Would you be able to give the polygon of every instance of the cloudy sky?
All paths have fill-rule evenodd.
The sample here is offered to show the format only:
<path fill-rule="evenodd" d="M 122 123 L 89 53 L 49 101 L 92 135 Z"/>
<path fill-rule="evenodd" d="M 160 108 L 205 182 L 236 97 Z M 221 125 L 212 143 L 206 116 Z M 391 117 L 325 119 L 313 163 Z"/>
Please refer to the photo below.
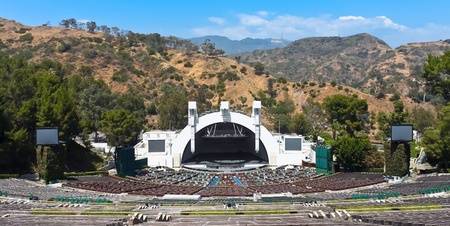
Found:
<path fill-rule="evenodd" d="M 143 33 L 157 32 L 166 35 L 174 35 L 186 38 L 207 35 L 219 35 L 226 36 L 232 39 L 240 39 L 248 37 L 257 38 L 282 38 L 290 40 L 295 40 L 300 38 L 318 36 L 345 36 L 360 33 L 369 33 L 382 39 L 395 48 L 403 43 L 419 41 L 429 41 L 450 38 L 450 1 L 440 0 L 399 0 L 395 1 L 379 0 L 375 1 L 343 0 L 317 0 L 313 1 L 301 0 L 221 0 L 212 0 L 184 1 L 180 0 L 164 1 L 151 1 L 137 0 L 133 1 L 105 0 L 90 1 L 86 0 L 73 1 L 65 0 L 54 1 L 50 0 L 39 1 L 25 0 L 16 0 L 12 1 L 0 0 L 0 17 L 17 20 L 26 24 L 36 25 L 48 22 L 55 25 L 63 18 L 74 18 L 85 21 L 93 20 L 100 24 L 104 24 Z"/>

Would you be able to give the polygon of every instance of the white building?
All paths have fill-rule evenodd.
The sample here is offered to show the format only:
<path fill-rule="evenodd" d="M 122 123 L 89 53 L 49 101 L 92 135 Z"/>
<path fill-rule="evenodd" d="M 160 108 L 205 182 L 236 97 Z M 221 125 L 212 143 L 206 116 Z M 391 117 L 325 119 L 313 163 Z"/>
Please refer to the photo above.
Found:
<path fill-rule="evenodd" d="M 199 117 L 197 111 L 196 102 L 188 102 L 188 125 L 180 131 L 163 131 L 157 130 L 144 133 L 142 141 L 135 146 L 136 159 L 148 158 L 148 166 L 164 166 L 174 168 L 178 168 L 183 166 L 201 168 L 213 165 L 241 165 L 241 167 L 250 167 L 264 165 L 274 166 L 291 165 L 301 165 L 303 161 L 315 163 L 315 154 L 311 147 L 312 143 L 308 142 L 300 135 L 293 135 L 273 134 L 261 124 L 261 101 L 254 101 L 251 116 L 229 110 L 229 102 L 223 101 L 220 106 L 220 111 L 206 114 Z"/>

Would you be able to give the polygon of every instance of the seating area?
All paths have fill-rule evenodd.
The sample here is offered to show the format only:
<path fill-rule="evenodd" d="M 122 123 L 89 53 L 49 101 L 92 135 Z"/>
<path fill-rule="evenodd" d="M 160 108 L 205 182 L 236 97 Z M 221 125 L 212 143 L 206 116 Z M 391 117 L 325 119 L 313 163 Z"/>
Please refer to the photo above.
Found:
<path fill-rule="evenodd" d="M 450 190 L 450 175 L 443 175 L 441 176 L 430 176 L 420 177 L 416 180 L 411 182 L 407 182 L 407 187 L 404 183 L 400 184 L 393 184 L 389 186 L 381 188 L 376 187 L 369 189 L 361 190 L 360 193 L 371 194 L 375 193 L 384 192 L 398 193 L 401 195 L 427 194 L 437 193 L 440 192 L 444 192 Z"/>
<path fill-rule="evenodd" d="M 383 212 L 364 214 L 353 215 L 353 219 L 359 219 L 363 222 L 374 224 L 383 225 L 437 225 L 448 225 L 450 220 L 450 216 L 447 209 L 442 211 L 428 211 L 420 212 L 416 211 L 412 212 Z"/>
<path fill-rule="evenodd" d="M 255 193 L 269 194 L 276 193 L 285 193 L 289 192 L 295 194 L 322 192 L 328 190 L 340 190 L 376 184 L 384 181 L 382 174 L 366 173 L 340 173 L 329 176 L 325 176 L 317 175 L 314 168 L 307 168 L 299 166 L 287 166 L 274 169 L 266 168 L 261 168 L 248 171 L 225 173 L 198 171 L 183 169 L 176 171 L 172 169 L 164 168 L 150 168 L 139 172 L 137 176 L 128 178 L 118 178 L 106 177 L 92 181 L 81 180 L 67 183 L 66 186 L 88 190 L 119 194 L 124 193 L 139 195 L 162 196 L 166 194 L 184 194 L 188 195 L 193 194 L 200 195 L 204 197 L 221 196 L 251 196 Z"/>

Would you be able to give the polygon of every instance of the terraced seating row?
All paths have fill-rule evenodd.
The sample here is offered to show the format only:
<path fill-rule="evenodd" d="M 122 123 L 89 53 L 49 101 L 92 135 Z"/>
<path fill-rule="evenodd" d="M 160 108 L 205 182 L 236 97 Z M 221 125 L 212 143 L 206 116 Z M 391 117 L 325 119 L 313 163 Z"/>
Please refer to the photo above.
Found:
<path fill-rule="evenodd" d="M 234 187 L 227 186 L 225 187 L 208 187 L 203 189 L 197 193 L 196 194 L 206 197 L 219 196 L 252 196 L 254 192 L 254 191 L 248 188 L 242 187 L 232 186 Z"/>
<path fill-rule="evenodd" d="M 328 190 L 341 190 L 358 187 L 370 185 L 379 183 L 384 181 L 384 180 L 381 174 L 373 174 L 351 173 L 342 173 L 334 175 L 320 178 L 312 179 L 308 179 L 303 181 L 299 181 L 294 183 L 272 184 L 259 186 L 252 186 L 251 188 L 255 190 L 264 194 L 290 192 L 294 194 L 303 193 L 307 193 L 320 192 Z"/>
<path fill-rule="evenodd" d="M 191 195 L 197 192 L 203 188 L 201 187 L 184 186 L 168 185 L 163 185 L 155 187 L 139 190 L 134 191 L 129 194 L 144 195 L 159 196 L 163 196 L 167 194 L 176 194 Z"/>
<path fill-rule="evenodd" d="M 159 185 L 139 181 L 125 180 L 120 180 L 118 181 L 112 181 L 90 182 L 72 182 L 67 184 L 67 186 L 82 189 L 96 191 L 111 193 L 130 193 L 134 191 L 137 191 L 152 188 L 158 187 Z"/>
<path fill-rule="evenodd" d="M 368 193 L 389 192 L 397 192 L 403 195 L 407 195 L 422 194 L 439 192 L 444 191 L 450 186 L 450 181 L 444 181 L 436 180 L 424 181 L 418 180 L 417 182 L 409 183 L 394 184 L 387 187 L 381 188 L 374 188 L 362 190 L 359 192 L 364 193 Z"/>
<path fill-rule="evenodd" d="M 177 182 L 171 179 L 166 183 L 159 182 L 159 180 L 149 180 L 147 176 L 139 176 L 133 179 L 97 181 L 93 182 L 81 182 L 67 183 L 68 186 L 89 190 L 113 193 L 127 193 L 139 195 L 143 195 L 162 196 L 166 194 L 198 194 L 205 197 L 214 196 L 251 196 L 255 193 L 269 194 L 274 193 L 284 193 L 289 192 L 295 194 L 321 192 L 327 190 L 339 190 L 375 184 L 383 181 L 383 177 L 379 174 L 347 173 L 341 173 L 326 177 L 317 177 L 313 172 L 309 170 L 305 173 L 300 173 L 300 167 L 289 170 L 292 173 L 282 174 L 284 176 L 291 175 L 297 175 L 298 177 L 292 178 L 288 181 L 284 180 L 272 175 L 273 171 L 269 169 L 261 169 L 261 171 L 233 173 L 229 174 L 225 173 L 221 174 L 209 174 L 209 182 L 203 185 L 191 185 L 196 183 L 183 184 L 185 178 L 178 172 L 176 177 L 183 180 Z M 193 172 L 188 172 L 190 181 L 198 176 Z M 162 171 L 164 175 L 175 175 L 173 170 Z M 250 175 L 259 175 L 258 179 L 251 179 Z M 260 185 L 255 185 L 256 180 L 263 183 Z M 277 178 L 282 182 L 275 182 Z M 157 175 L 154 171 L 151 175 Z M 275 171 L 279 171 L 283 169 L 276 169 Z M 158 176 L 153 178 L 160 178 Z M 260 178 L 267 178 L 262 180 Z"/>
<path fill-rule="evenodd" d="M 384 225 L 415 225 L 419 226 L 432 225 L 439 225 L 446 226 L 450 224 L 450 216 L 447 209 L 442 211 L 430 211 L 420 212 L 416 211 L 412 212 L 381 212 L 377 213 L 361 214 L 353 215 L 353 218 L 360 219 L 364 222 L 375 224 Z"/>
<path fill-rule="evenodd" d="M 112 201 L 108 199 L 101 197 L 93 198 L 89 197 L 71 196 L 58 196 L 53 199 L 55 201 L 63 202 L 76 203 L 112 203 Z"/>

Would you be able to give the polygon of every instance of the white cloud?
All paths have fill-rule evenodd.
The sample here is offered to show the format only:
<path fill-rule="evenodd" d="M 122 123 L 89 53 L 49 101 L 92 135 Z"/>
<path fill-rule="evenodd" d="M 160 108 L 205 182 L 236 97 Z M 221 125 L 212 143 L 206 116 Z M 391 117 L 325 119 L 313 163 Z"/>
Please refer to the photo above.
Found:
<path fill-rule="evenodd" d="M 270 22 L 258 15 L 243 14 L 239 14 L 241 15 L 238 15 L 240 22 L 242 25 L 253 26 L 261 26 L 266 25 Z"/>
<path fill-rule="evenodd" d="M 268 16 L 270 14 L 266 11 L 263 10 L 259 11 L 258 10 L 257 15 L 264 17 Z"/>
<path fill-rule="evenodd" d="M 364 20 L 365 18 L 361 16 L 353 16 L 349 15 L 351 16 L 341 16 L 337 19 L 344 21 L 353 20 Z"/>
<path fill-rule="evenodd" d="M 208 17 L 208 19 L 211 23 L 219 25 L 224 25 L 225 23 L 226 22 L 224 18 L 218 17 Z"/>
<path fill-rule="evenodd" d="M 208 18 L 211 24 L 206 26 L 198 27 L 192 29 L 192 33 L 197 36 L 210 35 L 222 35 L 234 39 L 240 39 L 248 37 L 259 38 L 277 38 L 281 37 L 292 40 L 306 37 L 321 36 L 343 36 L 352 35 L 358 33 L 370 33 L 388 42 L 390 45 L 395 46 L 408 42 L 421 41 L 427 41 L 450 38 L 450 26 L 434 24 L 426 24 L 420 27 L 409 27 L 396 22 L 386 16 L 365 17 L 358 15 L 344 15 L 337 17 L 328 16 L 310 17 L 304 17 L 286 14 L 276 14 L 265 11 L 259 11 L 252 14 L 247 14 L 243 13 L 235 15 L 237 20 L 233 23 L 228 22 L 225 26 L 225 19 L 217 17 L 212 17 Z"/>

